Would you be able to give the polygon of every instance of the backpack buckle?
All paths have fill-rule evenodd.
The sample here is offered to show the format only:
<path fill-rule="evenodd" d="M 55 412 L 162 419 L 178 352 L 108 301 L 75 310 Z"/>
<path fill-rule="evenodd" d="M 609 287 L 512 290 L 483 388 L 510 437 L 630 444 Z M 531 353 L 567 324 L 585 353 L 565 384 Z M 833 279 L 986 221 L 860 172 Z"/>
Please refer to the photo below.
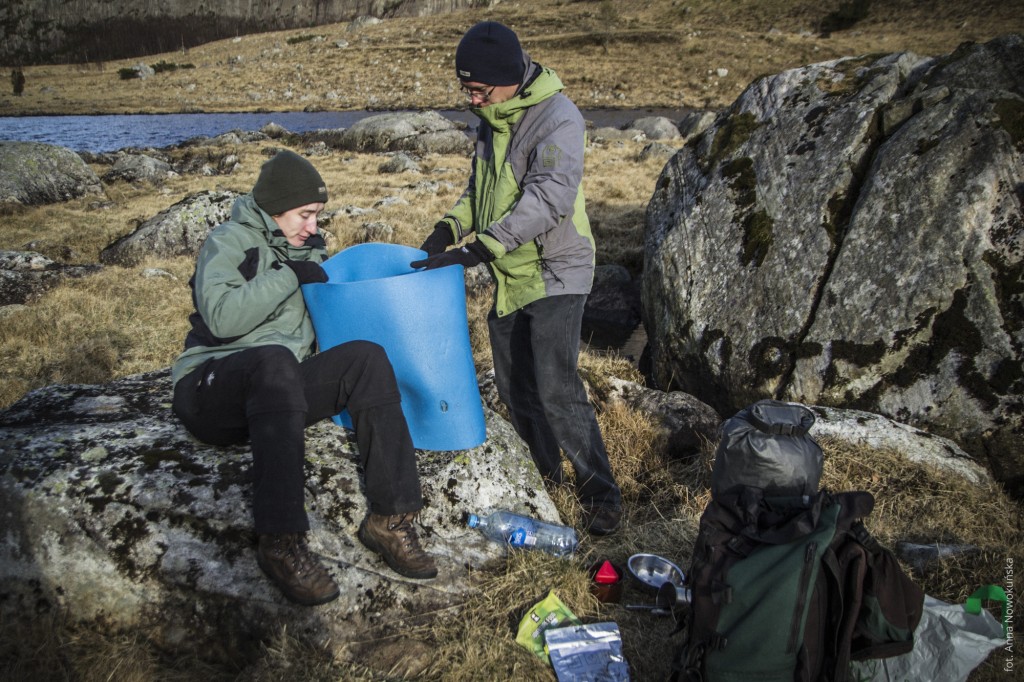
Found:
<path fill-rule="evenodd" d="M 803 435 L 796 433 L 797 428 L 794 424 L 788 423 L 771 424 L 771 432 L 776 435 L 783 435 L 787 436 L 798 435 Z"/>
<path fill-rule="evenodd" d="M 856 541 L 872 553 L 877 553 L 881 548 L 880 544 L 870 533 L 861 521 L 858 521 L 851 526 L 851 531 Z"/>

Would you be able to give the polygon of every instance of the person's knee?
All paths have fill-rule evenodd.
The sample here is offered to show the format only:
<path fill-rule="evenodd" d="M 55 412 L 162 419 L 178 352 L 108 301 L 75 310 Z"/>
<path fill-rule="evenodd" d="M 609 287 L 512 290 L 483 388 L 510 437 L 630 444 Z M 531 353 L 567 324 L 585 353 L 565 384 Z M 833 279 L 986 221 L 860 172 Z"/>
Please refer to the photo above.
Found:
<path fill-rule="evenodd" d="M 348 343 L 349 350 L 353 356 L 360 359 L 364 362 L 371 364 L 385 363 L 391 365 L 386 351 L 382 346 L 374 342 L 365 340 L 356 340 Z"/>
<path fill-rule="evenodd" d="M 303 388 L 303 382 L 298 361 L 292 352 L 284 346 L 269 345 L 252 349 L 247 374 L 249 393 L 247 412 L 251 414 L 270 411 L 306 411 L 306 406 Z"/>
<path fill-rule="evenodd" d="M 349 410 L 365 409 L 374 406 L 398 402 L 401 398 L 394 369 L 385 349 L 378 344 L 368 341 L 354 341 L 347 344 L 346 353 L 349 366 L 345 374 L 351 390 Z"/>
<path fill-rule="evenodd" d="M 563 381 L 555 380 L 550 377 L 544 377 L 538 384 L 537 389 L 539 401 L 546 406 L 559 406 L 564 407 L 586 401 L 586 394 L 578 375 Z"/>

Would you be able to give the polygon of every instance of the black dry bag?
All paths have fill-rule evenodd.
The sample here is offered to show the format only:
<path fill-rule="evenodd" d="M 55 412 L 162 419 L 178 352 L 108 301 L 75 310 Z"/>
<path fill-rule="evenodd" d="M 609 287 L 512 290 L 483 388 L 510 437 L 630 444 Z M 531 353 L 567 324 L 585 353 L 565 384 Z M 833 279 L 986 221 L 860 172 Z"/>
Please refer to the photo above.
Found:
<path fill-rule="evenodd" d="M 808 433 L 815 420 L 813 412 L 804 405 L 770 400 L 762 400 L 740 411 L 721 425 L 722 436 L 716 452 L 711 484 L 712 497 L 717 498 L 741 486 L 761 488 L 766 496 L 798 497 L 815 495 L 818 491 L 822 471 L 823 455 L 821 449 Z"/>

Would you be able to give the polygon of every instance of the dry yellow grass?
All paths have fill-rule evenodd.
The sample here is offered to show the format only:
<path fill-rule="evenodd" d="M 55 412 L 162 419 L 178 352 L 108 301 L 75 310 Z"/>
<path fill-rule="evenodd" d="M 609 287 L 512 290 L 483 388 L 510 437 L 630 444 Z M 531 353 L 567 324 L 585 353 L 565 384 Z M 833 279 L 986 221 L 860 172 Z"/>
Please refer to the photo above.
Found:
<path fill-rule="evenodd" d="M 0 114 L 232 111 L 321 109 L 325 110 L 431 108 L 464 106 L 453 77 L 453 53 L 461 33 L 478 20 L 495 19 L 514 27 L 535 60 L 556 68 L 567 84 L 567 93 L 582 107 L 720 107 L 729 104 L 755 77 L 808 63 L 861 54 L 911 50 L 923 55 L 946 54 L 963 41 L 983 41 L 1001 34 L 1024 29 L 1024 14 L 1020 0 L 979 0 L 975 2 L 892 0 L 872 3 L 868 16 L 850 29 L 822 37 L 817 29 L 841 0 L 742 0 L 737 2 L 654 0 L 627 3 L 520 0 L 433 17 L 390 20 L 352 33 L 344 23 L 227 39 L 187 50 L 99 64 L 28 67 L 25 94 L 16 98 L 6 90 L 0 96 Z M 194 65 L 144 80 L 119 80 L 118 71 L 143 61 Z M 289 43 L 289 39 L 316 36 L 310 40 Z"/>
<path fill-rule="evenodd" d="M 135 268 L 107 267 L 102 274 L 69 282 L 41 296 L 28 307 L 8 312 L 0 329 L 0 408 L 7 407 L 29 390 L 53 383 L 99 383 L 118 377 L 168 366 L 181 349 L 192 303 L 187 285 L 194 264 L 189 257 L 144 263 Z M 102 250 L 146 220 L 195 192 L 217 189 L 249 191 L 269 150 L 283 145 L 279 142 L 264 142 L 230 148 L 240 159 L 241 169 L 229 176 L 182 176 L 169 179 L 158 187 L 117 182 L 106 186 L 106 198 L 88 197 L 60 204 L 18 209 L 5 216 L 0 235 L 0 249 L 22 250 L 28 247 L 62 263 L 97 263 Z M 335 154 L 312 158 L 328 184 L 331 196 L 326 210 L 336 213 L 327 228 L 332 253 L 368 239 L 364 224 L 383 221 L 395 229 L 390 242 L 418 246 L 441 215 L 459 198 L 469 171 L 469 158 L 457 155 L 429 155 L 421 161 L 421 173 L 380 174 L 377 170 L 386 157 L 373 154 Z M 613 195 L 615 199 L 591 201 L 590 214 L 596 225 L 599 262 L 624 262 L 622 252 L 630 252 L 629 265 L 639 273 L 643 209 L 659 169 L 654 163 L 635 161 L 641 145 L 629 142 L 603 148 L 592 147 L 586 159 L 585 193 L 592 196 Z M 478 369 L 491 367 L 485 317 L 491 302 L 487 290 L 469 300 L 471 338 Z M 346 215 L 344 207 L 372 208 L 388 196 L 402 201 L 378 207 L 369 215 Z M 162 269 L 174 277 L 145 277 L 149 268 Z M 420 184 L 437 183 L 437 191 L 426 191 Z M 174 154 L 203 153 L 188 149 Z M 96 165 L 97 174 L 108 169 Z M 55 336 L 53 329 L 68 330 Z"/>

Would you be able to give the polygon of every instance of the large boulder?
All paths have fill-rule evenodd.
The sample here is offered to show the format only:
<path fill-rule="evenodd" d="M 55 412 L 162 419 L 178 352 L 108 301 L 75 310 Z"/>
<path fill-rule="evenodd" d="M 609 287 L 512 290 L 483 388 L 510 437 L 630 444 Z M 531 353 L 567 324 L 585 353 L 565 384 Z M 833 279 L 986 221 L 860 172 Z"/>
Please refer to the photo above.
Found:
<path fill-rule="evenodd" d="M 344 150 L 362 152 L 391 152 L 404 151 L 419 154 L 456 154 L 472 152 L 472 143 L 463 130 L 465 124 L 456 124 L 435 111 L 386 113 L 365 118 L 357 122 L 338 136 L 337 145 Z"/>
<path fill-rule="evenodd" d="M 0 141 L 0 203 L 12 202 L 27 205 L 40 205 L 65 201 L 89 194 L 103 194 L 103 189 L 99 178 L 74 151 L 64 147 L 34 142 Z"/>
<path fill-rule="evenodd" d="M 440 576 L 430 581 L 408 580 L 396 574 L 356 540 L 356 528 L 366 512 L 353 436 L 328 420 L 306 430 L 306 500 L 311 523 L 310 543 L 342 587 L 340 599 L 316 609 L 289 604 L 256 566 L 253 548 L 248 446 L 211 447 L 192 439 L 170 412 L 171 386 L 167 370 L 125 378 L 106 385 L 58 385 L 35 391 L 0 414 L 0 577 L 0 617 L 8 620 L 53 609 L 106 632 L 125 631 L 142 634 L 169 651 L 193 651 L 222 660 L 243 660 L 285 625 L 289 634 L 345 653 L 347 643 L 366 642 L 385 631 L 401 636 L 405 618 L 459 598 L 467 589 L 469 572 L 502 555 L 505 547 L 488 542 L 464 524 L 465 513 L 507 507 L 548 521 L 559 518 L 524 445 L 507 423 L 488 410 L 486 443 L 463 452 L 417 452 L 425 503 L 421 516 L 423 546 L 437 558 Z"/>
<path fill-rule="evenodd" d="M 168 257 L 197 255 L 209 232 L 230 217 L 231 207 L 239 194 L 228 190 L 200 192 L 189 196 L 142 223 L 131 233 L 120 238 L 100 252 L 100 259 L 102 263 L 130 266 L 136 265 L 149 256 Z"/>
<path fill-rule="evenodd" d="M 103 266 L 95 265 L 65 265 L 56 263 L 43 255 L 32 251 L 18 251 L 0 250 L 0 306 L 26 303 L 68 278 L 77 278 L 99 271 Z"/>
<path fill-rule="evenodd" d="M 942 59 L 923 59 L 909 53 L 835 60 L 756 80 L 706 132 L 690 141 L 665 167 L 648 208 L 645 234 L 644 321 L 650 340 L 653 375 L 660 384 L 688 391 L 726 415 L 765 396 L 870 411 L 950 438 L 987 463 L 1011 490 L 1024 493 L 1024 364 L 1024 303 L 1021 276 L 1024 265 L 1024 193 L 1024 38 L 1012 34 L 983 45 L 968 44 Z"/>

